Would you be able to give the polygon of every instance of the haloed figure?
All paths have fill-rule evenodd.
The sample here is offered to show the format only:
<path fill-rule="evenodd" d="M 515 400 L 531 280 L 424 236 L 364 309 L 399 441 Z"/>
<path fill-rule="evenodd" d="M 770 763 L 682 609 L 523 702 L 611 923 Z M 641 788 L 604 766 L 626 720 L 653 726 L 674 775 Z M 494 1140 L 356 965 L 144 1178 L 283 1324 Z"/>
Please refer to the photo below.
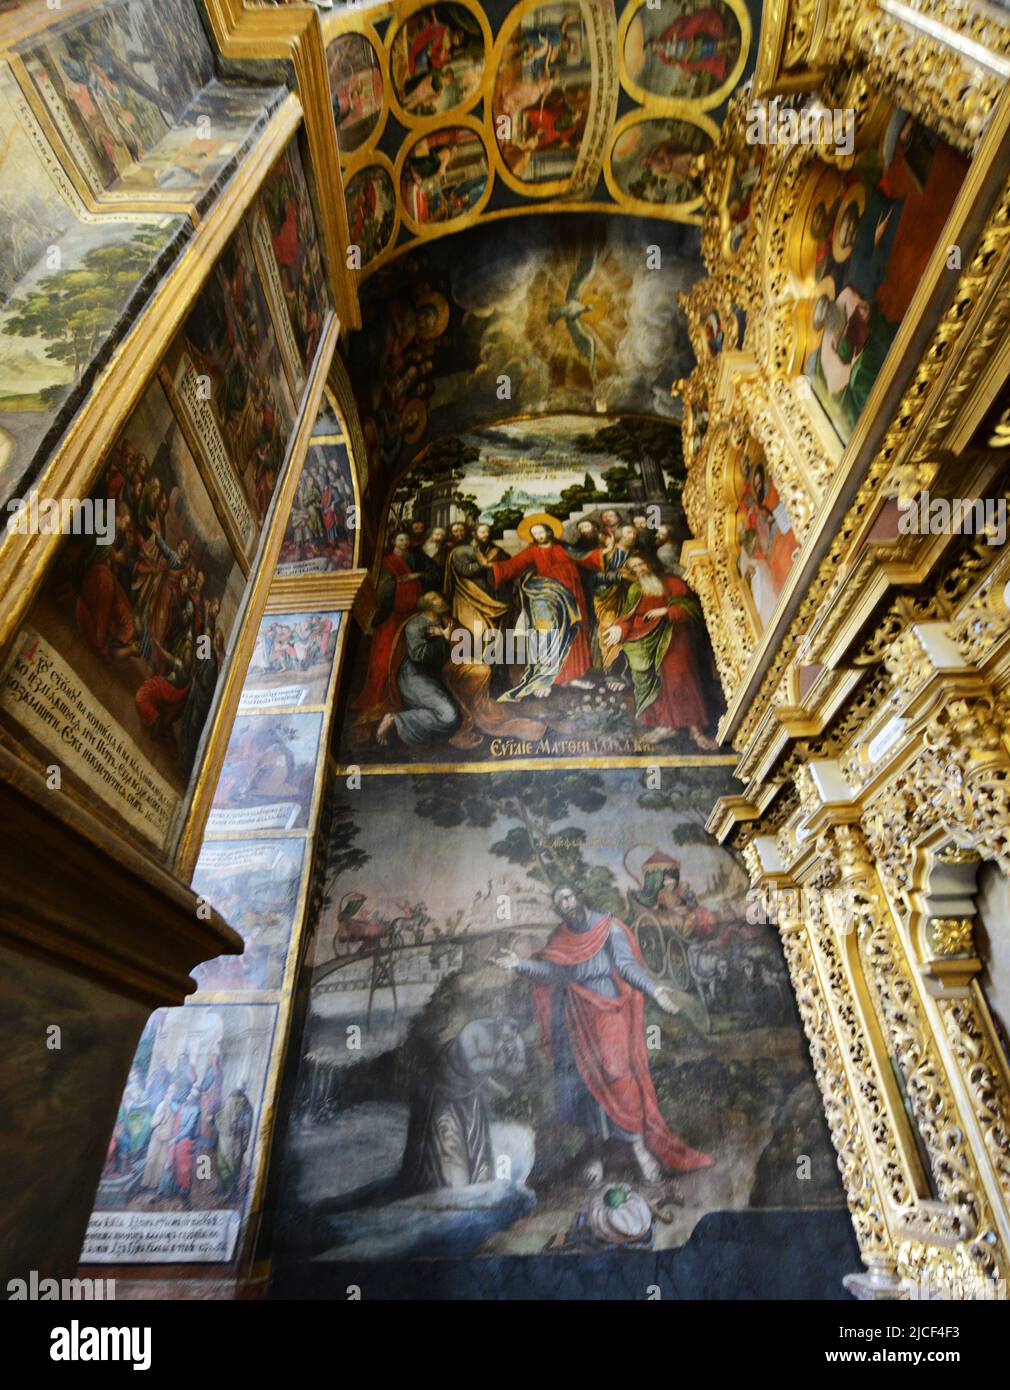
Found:
<path fill-rule="evenodd" d="M 506 950 L 494 958 L 496 965 L 529 978 L 542 1041 L 554 1069 L 556 1114 L 560 1122 L 577 1126 L 587 1135 L 585 1180 L 594 1185 L 603 1181 L 602 1144 L 610 1138 L 630 1143 L 640 1172 L 647 1182 L 660 1182 L 664 1169 L 681 1172 L 712 1166 L 713 1158 L 687 1145 L 670 1131 L 661 1113 L 650 1073 L 644 1033 L 644 997 L 652 998 L 669 1015 L 679 1011 L 671 990 L 654 982 L 643 963 L 630 929 L 612 914 L 588 911 L 570 885 L 561 885 L 552 894 L 554 909 L 561 920 L 544 949 L 528 960 Z"/>

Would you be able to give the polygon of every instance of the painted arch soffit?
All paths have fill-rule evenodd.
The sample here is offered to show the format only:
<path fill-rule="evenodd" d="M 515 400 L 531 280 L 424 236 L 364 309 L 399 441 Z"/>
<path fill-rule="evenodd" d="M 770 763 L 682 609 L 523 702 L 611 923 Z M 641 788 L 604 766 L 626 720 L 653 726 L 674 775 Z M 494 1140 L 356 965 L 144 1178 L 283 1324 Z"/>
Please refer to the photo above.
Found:
<path fill-rule="evenodd" d="M 761 0 L 519 0 L 519 4 L 405 0 L 330 15 L 324 27 L 350 234 L 347 263 L 366 278 L 422 240 L 439 238 L 491 221 L 550 211 L 642 215 L 699 226 L 705 174 L 729 101 L 752 74 Z"/>

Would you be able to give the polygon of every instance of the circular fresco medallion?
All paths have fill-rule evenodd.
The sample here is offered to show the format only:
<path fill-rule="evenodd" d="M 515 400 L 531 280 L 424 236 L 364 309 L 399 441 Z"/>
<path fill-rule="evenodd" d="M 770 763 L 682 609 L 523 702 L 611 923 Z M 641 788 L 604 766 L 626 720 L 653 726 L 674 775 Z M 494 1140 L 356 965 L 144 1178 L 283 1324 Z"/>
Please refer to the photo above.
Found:
<path fill-rule="evenodd" d="M 390 48 L 391 85 L 395 98 L 407 116 L 419 119 L 434 116 L 467 105 L 477 93 L 484 71 L 486 59 L 485 33 L 477 14 L 459 3 L 428 5 L 410 15 L 395 32 Z"/>
<path fill-rule="evenodd" d="M 712 140 L 705 130 L 690 122 L 672 118 L 640 120 L 626 127 L 615 140 L 611 155 L 613 181 L 620 193 L 639 202 L 655 204 L 682 204 L 692 202 L 701 196 L 700 178 L 694 168 L 696 158 L 711 148 Z"/>
<path fill-rule="evenodd" d="M 382 165 L 372 164 L 361 169 L 349 179 L 345 190 L 350 244 L 360 246 L 362 267 L 366 266 L 390 244 L 395 233 L 396 215 L 395 190 L 392 175 Z"/>
<path fill-rule="evenodd" d="M 383 106 L 383 84 L 378 54 L 369 39 L 364 34 L 348 33 L 336 38 L 327 49 L 327 63 L 330 79 L 338 146 L 341 154 L 349 154 L 361 148 L 371 137 L 381 118 Z"/>
<path fill-rule="evenodd" d="M 720 93 L 736 80 L 744 58 L 746 41 L 736 9 L 724 0 L 666 0 L 656 9 L 643 4 L 626 25 L 623 47 L 624 69 L 631 89 L 669 100 L 714 102 Z"/>
<path fill-rule="evenodd" d="M 400 173 L 400 191 L 404 217 L 417 227 L 453 221 L 477 209 L 488 189 L 489 175 L 487 152 L 480 137 L 473 129 L 464 126 L 443 128 L 425 134 L 414 143 L 402 158 Z"/>
<path fill-rule="evenodd" d="M 578 3 L 558 3 L 534 8 L 522 17 L 505 42 L 495 77 L 492 105 L 493 128 L 502 159 L 511 176 L 529 183 L 553 183 L 570 179 L 574 173 L 592 102 L 592 61 L 585 23 Z"/>

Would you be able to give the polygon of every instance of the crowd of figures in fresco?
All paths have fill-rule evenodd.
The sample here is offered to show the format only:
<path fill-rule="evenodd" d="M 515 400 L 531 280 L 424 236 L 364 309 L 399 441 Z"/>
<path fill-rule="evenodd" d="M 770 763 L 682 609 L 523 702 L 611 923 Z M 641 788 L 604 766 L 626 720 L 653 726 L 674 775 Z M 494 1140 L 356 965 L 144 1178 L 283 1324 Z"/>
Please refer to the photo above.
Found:
<path fill-rule="evenodd" d="M 557 751 L 614 752 L 674 746 L 681 751 L 712 751 L 721 704 L 699 602 L 685 581 L 678 556 L 686 528 L 679 505 L 660 492 L 648 501 L 643 459 L 626 466 L 606 453 L 609 436 L 588 431 L 570 441 L 553 439 L 554 458 L 539 468 L 538 496 L 513 486 L 502 491 L 500 443 L 469 449 L 477 463 L 455 470 L 448 464 L 415 490 L 405 483 L 381 566 L 367 668 L 352 705 L 351 746 L 382 746 L 402 755 L 444 750 L 525 753 Z M 532 426 L 513 428 L 514 440 L 534 452 L 543 442 L 529 439 Z M 431 524 L 432 495 L 441 496 L 447 524 Z M 624 446 L 658 447 L 628 426 Z M 654 462 L 654 487 L 666 487 L 661 464 Z M 658 448 L 674 448 L 676 433 L 669 429 Z M 498 502 L 486 490 L 498 482 Z M 588 463 L 580 474 L 578 450 Z"/>
<path fill-rule="evenodd" d="M 219 623 L 231 556 L 201 536 L 180 496 L 178 480 L 170 465 L 174 427 L 170 427 L 162 449 L 153 460 L 138 448 L 129 434 L 123 435 L 95 495 L 114 504 L 115 540 L 108 546 L 91 537 L 67 544 L 59 569 L 67 608 L 73 612 L 78 631 L 92 653 L 122 671 L 129 662 L 139 677 L 133 698 L 141 724 L 151 735 L 174 750 L 184 771 L 191 767 L 224 661 L 227 631 Z"/>
<path fill-rule="evenodd" d="M 253 1131 L 254 1111 L 243 1080 L 225 1095 L 220 1056 L 209 1054 L 198 1073 L 189 1052 L 183 1049 L 174 1059 L 174 1066 L 161 1059 L 144 1074 L 141 1051 L 131 1070 L 109 1146 L 102 1178 L 107 1188 L 129 1189 L 129 1195 L 145 1197 L 150 1205 L 173 1202 L 185 1208 L 191 1205 L 198 1160 L 205 1155 L 215 1175 L 211 1190 L 227 1199 L 239 1199 L 239 1186 L 247 1176 L 246 1157 Z M 208 1189 L 202 1184 L 197 1184 L 197 1193 Z"/>

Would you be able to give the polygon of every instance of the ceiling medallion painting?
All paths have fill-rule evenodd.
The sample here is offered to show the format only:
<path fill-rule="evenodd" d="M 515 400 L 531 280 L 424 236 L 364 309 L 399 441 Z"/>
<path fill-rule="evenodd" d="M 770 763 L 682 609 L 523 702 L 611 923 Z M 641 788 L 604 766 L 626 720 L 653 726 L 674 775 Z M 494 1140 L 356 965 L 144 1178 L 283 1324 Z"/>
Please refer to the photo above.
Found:
<path fill-rule="evenodd" d="M 410 0 L 403 7 L 378 3 L 363 14 L 333 13 L 324 23 L 351 237 L 366 278 L 418 238 L 428 239 L 467 228 L 480 219 L 515 216 L 534 207 L 551 212 L 582 210 L 589 206 L 699 225 L 703 172 L 731 96 L 753 71 L 752 39 L 760 8 L 757 0 L 664 0 L 656 10 L 643 0 L 539 0 L 481 6 L 474 0 L 422 3 Z M 747 170 L 741 169 L 737 215 L 746 221 Z"/>
<path fill-rule="evenodd" d="M 571 2 L 540 5 L 524 0 L 505 24 L 495 50 L 495 77 L 489 120 L 501 159 L 500 171 L 511 187 L 526 193 L 528 184 L 536 184 L 538 193 L 590 194 L 598 180 L 604 137 L 612 125 L 617 105 L 616 24 L 612 3 L 590 6 Z"/>
<path fill-rule="evenodd" d="M 620 45 L 624 68 L 624 85 L 636 99 L 648 104 L 654 97 L 668 103 L 698 103 L 702 109 L 716 107 L 727 97 L 741 77 L 746 63 L 751 30 L 750 18 L 741 0 L 664 0 L 657 8 L 641 0 L 626 7 L 621 24 Z"/>
<path fill-rule="evenodd" d="M 392 33 L 389 56 L 392 101 L 398 118 L 406 124 L 465 108 L 474 100 L 481 86 L 490 40 L 490 29 L 483 13 L 476 4 L 458 3 L 419 5 Z"/>
<path fill-rule="evenodd" d="M 384 94 L 382 70 L 376 44 L 366 33 L 348 33 L 337 38 L 327 49 L 327 63 L 330 80 L 338 147 L 343 157 L 373 143 L 379 131 L 384 109 Z"/>
<path fill-rule="evenodd" d="M 369 158 L 370 162 L 351 174 L 345 186 L 350 241 L 361 248 L 362 264 L 369 263 L 394 241 L 399 222 L 399 214 L 392 168 L 384 155 L 377 154 Z"/>
<path fill-rule="evenodd" d="M 454 221 L 479 210 L 490 193 L 487 153 L 476 126 L 461 125 L 454 127 L 439 127 L 424 135 L 402 152 L 397 178 L 399 184 L 403 221 L 413 230 L 420 232 L 428 225 Z"/>
<path fill-rule="evenodd" d="M 635 114 L 621 123 L 615 137 L 606 174 L 608 186 L 616 198 L 624 197 L 643 212 L 651 213 L 657 204 L 692 211 L 700 206 L 702 158 L 712 147 L 718 128 L 703 117 L 704 125 L 677 118 L 652 119 Z"/>

